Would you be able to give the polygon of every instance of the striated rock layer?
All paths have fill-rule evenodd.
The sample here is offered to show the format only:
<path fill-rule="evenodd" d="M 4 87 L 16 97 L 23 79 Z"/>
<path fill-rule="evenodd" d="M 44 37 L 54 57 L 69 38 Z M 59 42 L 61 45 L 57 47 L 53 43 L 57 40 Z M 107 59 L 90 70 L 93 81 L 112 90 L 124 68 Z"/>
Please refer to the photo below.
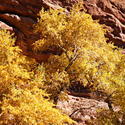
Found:
<path fill-rule="evenodd" d="M 37 39 L 39 35 L 33 35 L 32 30 L 33 32 L 33 26 L 37 21 L 37 14 L 41 8 L 42 7 L 46 8 L 44 9 L 49 9 L 50 7 L 54 9 L 57 9 L 61 7 L 65 7 L 68 10 L 70 10 L 71 6 L 77 2 L 80 1 L 84 2 L 84 7 L 86 8 L 87 12 L 88 13 L 92 15 L 93 19 L 98 19 L 101 24 L 105 24 L 108 28 L 109 32 L 105 35 L 110 39 L 107 41 L 113 41 L 117 46 L 121 46 L 125 47 L 125 0 L 0 0 L 0 27 L 6 29 L 7 29 L 15 33 L 17 37 L 17 42 L 16 44 L 20 46 L 25 54 L 35 58 L 39 61 L 42 59 L 42 61 L 46 61 L 46 60 L 49 56 L 49 54 L 37 54 L 37 55 L 32 52 L 32 45 L 33 41 Z"/>
<path fill-rule="evenodd" d="M 102 24 L 104 24 L 109 27 L 108 28 L 110 32 L 108 32 L 106 36 L 110 39 L 109 40 L 114 42 L 116 44 L 114 45 L 120 46 L 124 46 L 125 48 L 125 42 L 124 44 L 125 40 L 125 1 L 123 0 L 84 0 L 85 6 L 87 10 L 88 13 L 92 15 L 93 19 L 97 19 Z"/>

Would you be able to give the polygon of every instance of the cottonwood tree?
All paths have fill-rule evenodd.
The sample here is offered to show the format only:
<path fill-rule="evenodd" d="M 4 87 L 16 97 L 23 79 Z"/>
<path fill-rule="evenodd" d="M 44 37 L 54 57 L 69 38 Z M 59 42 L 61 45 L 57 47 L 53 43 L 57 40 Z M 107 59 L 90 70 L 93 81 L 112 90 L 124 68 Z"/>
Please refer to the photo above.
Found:
<path fill-rule="evenodd" d="M 41 38 L 33 44 L 35 52 L 40 52 L 48 50 L 51 51 L 55 51 L 60 54 L 56 55 L 52 54 L 46 63 L 43 64 L 45 68 L 45 72 L 47 73 L 46 78 L 46 88 L 48 92 L 52 94 L 52 97 L 58 97 L 59 94 L 73 84 L 80 83 L 86 88 L 92 89 L 92 90 L 96 91 L 98 90 L 106 93 L 107 97 L 105 100 L 109 105 L 110 110 L 112 111 L 112 104 L 121 106 L 121 111 L 124 111 L 124 101 L 125 77 L 124 67 L 125 68 L 124 62 L 125 56 L 121 53 L 122 49 L 118 48 L 111 43 L 106 43 L 107 38 L 105 38 L 105 33 L 106 31 L 103 26 L 98 23 L 98 21 L 94 21 L 91 16 L 83 11 L 77 5 L 67 14 L 64 9 L 56 10 L 51 9 L 46 12 L 43 8 L 40 12 L 38 22 L 35 26 L 35 32 L 39 33 Z"/>

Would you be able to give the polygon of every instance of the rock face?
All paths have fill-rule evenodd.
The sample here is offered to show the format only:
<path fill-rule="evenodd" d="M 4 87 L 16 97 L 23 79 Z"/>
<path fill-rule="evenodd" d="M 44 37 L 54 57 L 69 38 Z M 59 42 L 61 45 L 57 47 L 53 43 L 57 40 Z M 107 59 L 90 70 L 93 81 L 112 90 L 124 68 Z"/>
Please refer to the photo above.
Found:
<path fill-rule="evenodd" d="M 75 125 L 89 125 L 88 121 L 89 122 L 91 120 L 92 120 L 96 119 L 97 111 L 97 110 L 102 109 L 109 109 L 108 104 L 102 101 L 98 101 L 94 99 L 90 99 L 83 97 L 77 97 L 69 95 L 68 96 L 68 100 L 62 101 L 58 101 L 57 106 L 57 108 L 61 109 L 63 112 L 70 116 L 73 120 L 77 121 L 77 124 Z"/>
<path fill-rule="evenodd" d="M 22 49 L 25 54 L 31 56 L 35 58 L 39 61 L 40 57 L 45 59 L 41 61 L 45 61 L 49 55 L 42 54 L 36 56 L 36 55 L 32 53 L 32 45 L 33 41 L 37 39 L 39 35 L 33 35 L 32 30 L 33 32 L 33 26 L 37 21 L 37 14 L 41 8 L 42 6 L 46 9 L 50 8 L 57 9 L 63 7 L 64 7 L 68 10 L 70 10 L 71 6 L 79 1 L 83 1 L 83 0 L 0 0 L 0 27 L 6 29 L 7 29 L 15 33 L 17 37 L 17 43 Z M 92 15 L 93 19 L 98 19 L 101 24 L 105 24 L 108 28 L 109 32 L 105 35 L 109 38 L 109 41 L 113 41 L 116 45 L 125 47 L 125 1 L 123 0 L 84 0 L 84 1 L 84 5 L 88 13 Z M 24 41 L 26 42 L 21 42 Z"/>
<path fill-rule="evenodd" d="M 124 44 L 125 40 L 125 1 L 123 0 L 83 0 L 85 1 L 84 4 L 87 11 L 87 13 L 91 14 L 93 18 L 93 19 L 97 19 L 102 24 L 104 24 L 109 27 L 108 28 L 110 32 L 109 31 L 106 35 L 109 39 L 109 40 L 114 42 L 116 44 L 114 45 L 120 46 L 124 46 L 125 48 L 125 42 Z"/>

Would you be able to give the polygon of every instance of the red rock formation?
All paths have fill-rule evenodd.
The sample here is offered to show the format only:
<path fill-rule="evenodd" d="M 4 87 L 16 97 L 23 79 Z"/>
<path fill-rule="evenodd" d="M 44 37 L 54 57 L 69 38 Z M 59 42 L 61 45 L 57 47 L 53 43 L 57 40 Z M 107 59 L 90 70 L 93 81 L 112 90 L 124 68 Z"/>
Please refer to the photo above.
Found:
<path fill-rule="evenodd" d="M 37 56 L 32 53 L 32 45 L 33 41 L 37 39 L 39 35 L 33 35 L 32 30 L 33 32 L 33 26 L 37 21 L 37 14 L 41 8 L 43 6 L 46 10 L 50 7 L 54 9 L 59 9 L 57 8 L 64 7 L 68 9 L 66 10 L 69 10 L 73 4 L 79 1 L 83 1 L 83 0 L 0 0 L 0 27 L 3 28 L 7 29 L 11 31 L 14 31 L 17 37 L 17 44 L 22 48 L 24 53 L 31 56 L 35 57 Z M 110 32 L 109 32 L 105 35 L 118 46 L 125 46 L 125 1 L 123 0 L 84 0 L 84 1 L 84 5 L 88 13 L 92 15 L 93 19 L 98 19 L 101 24 L 105 24 L 107 25 Z"/>
<path fill-rule="evenodd" d="M 109 109 L 108 104 L 103 101 L 99 100 L 101 101 L 98 101 L 94 99 L 88 99 L 84 97 L 77 97 L 69 95 L 67 96 L 68 100 L 59 101 L 61 100 L 59 100 L 57 104 L 57 108 L 61 109 L 63 112 L 70 116 L 73 120 L 77 121 L 77 124 L 75 125 L 90 125 L 88 121 L 93 120 L 97 118 L 97 113 L 98 109 Z M 93 125 L 95 124 L 90 124 Z"/>
<path fill-rule="evenodd" d="M 84 4 L 87 11 L 87 13 L 91 14 L 93 18 L 93 19 L 97 19 L 102 24 L 104 24 L 109 27 L 110 28 L 108 28 L 110 32 L 109 31 L 106 35 L 109 39 L 109 40 L 114 42 L 115 44 L 119 46 L 124 46 L 125 48 L 125 42 L 124 44 L 125 40 L 125 1 L 123 0 L 84 0 Z"/>

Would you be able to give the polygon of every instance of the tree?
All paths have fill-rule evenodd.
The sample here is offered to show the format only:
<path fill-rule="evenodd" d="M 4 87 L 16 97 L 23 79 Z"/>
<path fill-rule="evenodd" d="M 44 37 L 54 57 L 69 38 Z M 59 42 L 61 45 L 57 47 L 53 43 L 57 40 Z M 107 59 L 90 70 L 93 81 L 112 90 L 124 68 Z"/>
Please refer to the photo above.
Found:
<path fill-rule="evenodd" d="M 51 93 L 54 98 L 58 96 L 61 92 L 68 88 L 71 85 L 78 83 L 82 84 L 86 88 L 96 91 L 98 90 L 103 92 L 107 94 L 107 99 L 105 100 L 108 104 L 111 111 L 112 111 L 112 104 L 121 106 L 122 112 L 124 109 L 124 100 L 125 80 L 124 78 L 125 74 L 124 70 L 125 66 L 124 63 L 125 55 L 122 54 L 122 49 L 115 46 L 111 43 L 106 43 L 105 33 L 106 31 L 102 25 L 98 24 L 98 21 L 94 21 L 90 15 L 81 10 L 80 6 L 75 6 L 69 13 L 65 13 L 65 9 L 57 10 L 49 9 L 51 10 L 46 11 L 42 9 L 39 14 L 40 18 L 39 17 L 38 22 L 35 26 L 35 32 L 39 33 L 41 37 L 40 40 L 36 41 L 33 45 L 34 45 L 34 52 L 42 52 L 47 50 L 52 51 L 57 51 L 61 54 L 57 55 L 51 55 L 48 61 L 44 65 L 46 74 L 47 72 L 46 81 L 46 88 L 49 93 Z M 64 75 L 58 75 L 62 73 Z M 54 93 L 58 91 L 58 93 Z M 60 77 L 58 77 L 61 76 L 61 80 Z"/>

